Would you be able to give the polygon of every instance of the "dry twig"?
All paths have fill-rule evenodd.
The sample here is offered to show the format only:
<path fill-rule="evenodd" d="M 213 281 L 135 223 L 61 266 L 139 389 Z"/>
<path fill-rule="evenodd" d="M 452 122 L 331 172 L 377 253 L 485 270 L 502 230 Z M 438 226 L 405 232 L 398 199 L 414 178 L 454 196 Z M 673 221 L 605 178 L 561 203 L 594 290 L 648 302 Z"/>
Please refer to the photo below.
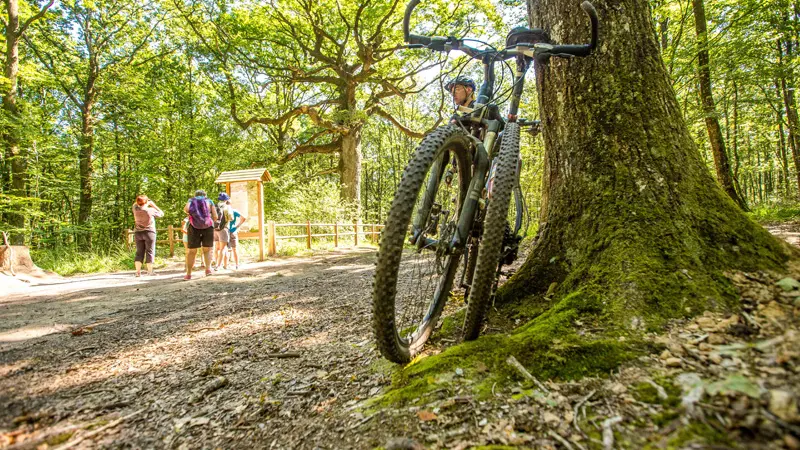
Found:
<path fill-rule="evenodd" d="M 120 418 L 111 422 L 106 425 L 99 428 L 59 447 L 55 450 L 65 450 L 73 447 L 79 443 L 87 439 L 91 438 L 100 434 L 105 431 L 118 425 L 124 421 L 128 420 L 140 414 L 147 409 L 141 409 L 137 411 L 126 416 Z"/>
<path fill-rule="evenodd" d="M 585 434 L 581 429 L 578 424 L 578 420 L 579 412 L 580 407 L 593 396 L 596 392 L 596 390 L 592 390 L 591 392 L 579 400 L 576 404 L 574 408 L 573 415 L 573 425 L 580 433 Z"/>
<path fill-rule="evenodd" d="M 565 447 L 569 450 L 573 450 L 573 448 L 571 444 L 565 439 L 556 433 L 551 430 L 548 430 L 548 435 L 549 435 L 558 441 Z"/>
<path fill-rule="evenodd" d="M 603 445 L 606 450 L 610 450 L 613 449 L 614 441 L 614 437 L 613 433 L 612 426 L 622 421 L 623 420 L 621 416 L 616 416 L 611 418 L 607 419 L 602 423 L 603 435 Z"/>
<path fill-rule="evenodd" d="M 539 389 L 548 394 L 550 393 L 548 389 L 537 379 L 525 369 L 519 361 L 512 355 L 507 358 L 506 362 L 513 367 L 522 374 L 524 378 L 534 383 Z"/>

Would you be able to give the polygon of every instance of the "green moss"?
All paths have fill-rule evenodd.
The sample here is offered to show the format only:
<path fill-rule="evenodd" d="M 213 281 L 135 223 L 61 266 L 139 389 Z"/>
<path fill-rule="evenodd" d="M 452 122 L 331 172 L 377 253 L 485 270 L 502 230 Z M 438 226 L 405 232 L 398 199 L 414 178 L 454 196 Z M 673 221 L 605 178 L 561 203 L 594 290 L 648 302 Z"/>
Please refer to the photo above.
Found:
<path fill-rule="evenodd" d="M 666 410 L 658 414 L 651 416 L 650 420 L 656 425 L 660 427 L 664 427 L 669 423 L 681 416 L 680 410 L 670 409 L 672 410 Z"/>
<path fill-rule="evenodd" d="M 712 427 L 703 423 L 693 423 L 685 427 L 678 430 L 669 438 L 667 445 L 667 449 L 675 449 L 684 448 L 689 444 L 693 443 L 711 445 L 715 444 L 732 445 L 731 441 L 725 434 L 720 432 Z"/>
<path fill-rule="evenodd" d="M 460 334 L 466 312 L 466 308 L 463 308 L 444 318 L 440 329 L 435 333 L 434 337 L 448 338 L 452 339 L 458 337 Z"/>
<path fill-rule="evenodd" d="M 393 379 L 393 388 L 376 401 L 381 404 L 413 403 L 430 391 L 451 388 L 456 385 L 468 385 L 478 397 L 489 395 L 495 383 L 502 385 L 513 378 L 519 378 L 520 374 L 506 363 L 506 359 L 512 355 L 533 374 L 542 379 L 568 380 L 588 375 L 605 375 L 625 361 L 644 353 L 636 348 L 639 341 L 621 340 L 616 336 L 579 334 L 573 322 L 577 319 L 588 320 L 600 311 L 599 300 L 583 293 L 577 292 L 566 297 L 546 312 L 508 334 L 489 335 L 452 347 L 437 355 L 418 359 L 396 372 Z M 463 376 L 454 376 L 456 369 L 463 370 Z"/>
<path fill-rule="evenodd" d="M 632 389 L 633 396 L 638 400 L 646 403 L 655 404 L 660 404 L 669 407 L 676 407 L 680 404 L 681 398 L 681 389 L 667 380 L 654 380 L 654 382 L 662 387 L 667 394 L 667 399 L 663 399 L 659 397 L 656 388 L 649 383 L 643 382 L 634 385 Z"/>
<path fill-rule="evenodd" d="M 469 447 L 470 450 L 515 450 L 519 447 L 508 446 L 504 445 L 483 445 L 481 446 L 477 446 Z"/>
<path fill-rule="evenodd" d="M 47 439 L 46 442 L 49 446 L 57 446 L 62 444 L 66 442 L 73 436 L 74 432 L 62 432 Z"/>

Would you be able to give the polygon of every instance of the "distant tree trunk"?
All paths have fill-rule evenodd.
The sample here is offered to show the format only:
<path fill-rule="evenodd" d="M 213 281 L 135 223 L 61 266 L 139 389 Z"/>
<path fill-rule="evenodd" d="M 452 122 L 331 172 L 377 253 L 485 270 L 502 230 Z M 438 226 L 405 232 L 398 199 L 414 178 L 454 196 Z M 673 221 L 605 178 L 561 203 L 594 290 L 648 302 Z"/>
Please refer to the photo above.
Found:
<path fill-rule="evenodd" d="M 18 47 L 21 36 L 19 12 L 17 0 L 8 0 L 6 3 L 8 18 L 6 29 L 6 50 L 4 68 L 4 75 L 8 82 L 8 88 L 3 94 L 3 108 L 10 122 L 4 127 L 2 135 L 5 147 L 6 157 L 9 161 L 11 177 L 10 194 L 19 197 L 27 197 L 26 186 L 27 164 L 27 152 L 20 146 L 18 129 L 21 119 L 21 115 L 17 105 L 18 76 L 19 66 L 19 52 Z M 16 213 L 8 213 L 8 222 L 14 227 L 21 230 L 25 228 L 25 215 L 20 211 Z M 11 233 L 11 240 L 14 245 L 24 245 L 24 236 L 23 231 Z"/>
<path fill-rule="evenodd" d="M 94 116 L 95 96 L 94 83 L 90 83 L 83 103 L 81 113 L 81 128 L 79 160 L 80 194 L 78 225 L 87 228 L 83 230 L 80 235 L 79 245 L 85 249 L 92 249 L 92 230 L 88 228 L 90 224 L 93 200 L 92 191 L 94 136 Z"/>
<path fill-rule="evenodd" d="M 776 120 L 778 124 L 779 138 L 776 144 L 777 146 L 777 155 L 779 159 L 781 167 L 782 184 L 783 188 L 782 197 L 786 198 L 790 196 L 790 187 L 788 169 L 788 162 L 786 148 L 786 142 L 784 134 L 783 120 L 783 115 L 781 109 L 776 109 Z M 776 85 L 779 89 L 780 84 L 776 81 Z"/>
<path fill-rule="evenodd" d="M 791 60 L 793 50 L 792 41 L 786 41 L 786 52 L 783 51 L 783 44 L 779 39 L 777 45 L 779 66 L 784 67 L 780 80 L 781 96 L 786 114 L 789 132 L 787 141 L 791 150 L 798 184 L 798 188 L 800 191 L 800 135 L 800 124 L 796 107 L 794 93 L 794 81 L 790 75 L 785 74 L 789 71 L 785 69 L 788 65 L 786 60 Z"/>
<path fill-rule="evenodd" d="M 708 133 L 718 181 L 724 190 L 744 211 L 748 209 L 736 190 L 731 171 L 730 165 L 716 111 L 712 90 L 710 67 L 710 60 L 708 48 L 707 27 L 703 0 L 692 0 L 698 45 L 698 79 L 700 95 L 705 117 L 706 126 Z"/>
<path fill-rule="evenodd" d="M 5 154 L 10 166 L 10 193 L 15 196 L 22 197 L 27 197 L 27 181 L 28 153 L 26 149 L 20 145 L 19 126 L 22 119 L 17 100 L 19 64 L 19 43 L 30 24 L 42 18 L 46 12 L 53 4 L 55 0 L 50 0 L 39 11 L 24 22 L 20 23 L 18 0 L 5 0 L 7 19 L 5 26 L 5 33 L 6 47 L 4 65 L 4 75 L 8 82 L 8 87 L 2 94 L 3 98 L 2 102 L 4 110 L 10 123 L 2 129 L 2 138 L 5 149 Z M 25 229 L 25 215 L 21 212 L 9 214 L 9 223 L 17 229 Z M 10 237 L 13 245 L 24 245 L 24 232 L 13 232 Z"/>
<path fill-rule="evenodd" d="M 733 86 L 734 90 L 733 109 L 733 118 L 732 147 L 734 159 L 733 170 L 733 179 L 737 193 L 742 199 L 744 197 L 741 192 L 741 188 L 739 179 L 740 159 L 738 145 L 738 139 L 739 135 L 738 130 L 739 126 L 738 115 L 739 108 L 738 101 L 738 84 L 734 79 Z"/>
<path fill-rule="evenodd" d="M 547 199 L 538 233 L 526 262 L 498 292 L 498 304 L 515 301 L 535 303 L 547 321 L 571 316 L 600 321 L 610 328 L 638 329 L 643 326 L 660 326 L 664 319 L 737 306 L 739 302 L 721 273 L 730 269 L 782 268 L 788 256 L 782 244 L 749 218 L 714 181 L 706 167 L 684 121 L 655 39 L 647 0 L 621 0 L 613 3 L 597 2 L 601 25 L 601 42 L 594 56 L 568 60 L 554 59 L 546 66 L 537 66 L 536 79 L 545 148 L 543 196 Z M 571 43 L 588 40 L 586 19 L 570 0 L 527 0 L 532 24 L 554 33 L 556 40 Z M 553 295 L 541 296 L 550 289 Z"/>
<path fill-rule="evenodd" d="M 357 209 L 354 213 L 356 218 L 360 217 L 361 180 L 362 164 L 361 135 L 362 131 L 361 126 L 359 126 L 342 136 L 342 141 L 339 162 L 340 184 L 340 198 L 350 205 L 354 205 Z"/>

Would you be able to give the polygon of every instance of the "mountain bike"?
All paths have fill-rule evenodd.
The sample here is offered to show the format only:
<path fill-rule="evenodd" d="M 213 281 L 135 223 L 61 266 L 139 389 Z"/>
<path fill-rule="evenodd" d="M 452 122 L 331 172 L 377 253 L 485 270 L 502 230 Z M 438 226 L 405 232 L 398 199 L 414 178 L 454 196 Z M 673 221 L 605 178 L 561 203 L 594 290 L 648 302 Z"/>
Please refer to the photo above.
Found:
<path fill-rule="evenodd" d="M 483 64 L 483 80 L 473 108 L 459 107 L 459 112 L 448 125 L 438 128 L 425 136 L 405 169 L 390 209 L 380 242 L 373 288 L 373 329 L 378 347 L 384 357 L 396 363 L 406 363 L 419 353 L 436 326 L 457 278 L 468 303 L 462 331 L 465 340 L 478 338 L 504 266 L 514 261 L 520 241 L 521 217 L 524 208 L 519 187 L 520 165 L 519 146 L 521 128 L 538 130 L 539 122 L 522 120 L 517 117 L 526 72 L 534 64 L 544 64 L 552 57 L 568 58 L 589 56 L 596 47 L 598 38 L 598 18 L 594 7 L 586 0 L 580 5 L 591 21 L 591 40 L 589 44 L 553 45 L 544 29 L 517 27 L 508 34 L 505 49 L 471 47 L 462 38 L 416 35 L 409 32 L 411 14 L 421 0 L 411 0 L 405 10 L 403 25 L 406 48 L 445 52 L 459 51 Z M 507 116 L 503 118 L 494 99 L 503 97 L 495 91 L 495 64 L 511 59 L 516 62 Z M 509 207 L 513 192 L 515 199 L 509 221 Z"/>

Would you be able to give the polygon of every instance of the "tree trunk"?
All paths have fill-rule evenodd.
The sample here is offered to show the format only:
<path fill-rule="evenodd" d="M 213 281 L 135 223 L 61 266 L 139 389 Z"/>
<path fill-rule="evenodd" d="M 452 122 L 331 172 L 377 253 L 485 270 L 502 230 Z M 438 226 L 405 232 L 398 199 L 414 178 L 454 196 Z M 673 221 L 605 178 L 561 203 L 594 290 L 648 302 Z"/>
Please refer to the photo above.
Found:
<path fill-rule="evenodd" d="M 546 66 L 538 66 L 536 76 L 546 153 L 544 195 L 547 200 L 542 223 L 530 255 L 518 272 L 498 291 L 499 304 L 522 300 L 537 302 L 545 312 L 540 320 L 568 317 L 567 310 L 603 321 L 611 329 L 662 326 L 665 319 L 739 305 L 723 273 L 727 269 L 781 268 L 789 255 L 782 245 L 761 227 L 750 220 L 711 177 L 687 128 L 658 50 L 646 0 L 624 0 L 613 4 L 598 3 L 602 41 L 593 57 L 568 60 L 554 59 Z M 565 0 L 527 0 L 534 26 L 545 28 L 555 41 L 571 43 L 588 40 L 586 18 L 577 13 L 575 3 Z M 536 297 L 552 289 L 551 283 L 558 283 L 553 295 Z"/>
<path fill-rule="evenodd" d="M 9 122 L 4 128 L 2 134 L 6 155 L 10 165 L 11 180 L 10 195 L 18 197 L 26 197 L 27 154 L 20 145 L 19 138 L 20 112 L 17 105 L 18 73 L 19 69 L 19 53 L 18 46 L 21 35 L 17 0 L 6 0 L 8 19 L 6 30 L 6 56 L 4 64 L 4 75 L 8 81 L 8 88 L 3 94 L 3 108 L 7 115 Z M 8 223 L 19 231 L 12 232 L 10 242 L 14 245 L 24 245 L 25 214 L 17 208 L 18 213 L 8 213 Z"/>
<path fill-rule="evenodd" d="M 342 141 L 339 163 L 340 183 L 340 199 L 347 203 L 347 205 L 355 208 L 354 214 L 356 219 L 360 217 L 361 179 L 362 163 L 361 136 L 362 129 L 359 127 L 353 129 L 347 134 L 343 136 Z"/>
<path fill-rule="evenodd" d="M 706 20 L 703 0 L 692 0 L 698 45 L 698 79 L 700 95 L 704 111 L 706 125 L 713 154 L 717 178 L 723 189 L 742 209 L 747 210 L 747 206 L 738 194 L 734 184 L 729 161 L 716 112 L 712 91 Z"/>
<path fill-rule="evenodd" d="M 779 39 L 777 45 L 779 66 L 785 69 L 781 71 L 780 86 L 789 129 L 788 142 L 792 153 L 792 157 L 795 167 L 795 171 L 798 183 L 798 188 L 800 191 L 800 138 L 797 133 L 800 133 L 800 124 L 798 120 L 798 113 L 795 105 L 793 80 L 790 76 L 785 75 L 788 71 L 784 68 L 788 65 L 786 60 L 791 58 L 793 49 L 791 41 L 786 42 L 786 51 L 784 59 L 783 45 Z"/>
<path fill-rule="evenodd" d="M 92 193 L 92 178 L 93 168 L 92 161 L 94 142 L 93 128 L 94 122 L 93 114 L 94 98 L 88 98 L 85 103 L 82 112 L 81 136 L 79 156 L 80 196 L 78 220 L 78 225 L 85 228 L 81 231 L 79 243 L 82 249 L 91 249 L 92 243 L 92 234 L 89 227 L 93 200 Z"/>

